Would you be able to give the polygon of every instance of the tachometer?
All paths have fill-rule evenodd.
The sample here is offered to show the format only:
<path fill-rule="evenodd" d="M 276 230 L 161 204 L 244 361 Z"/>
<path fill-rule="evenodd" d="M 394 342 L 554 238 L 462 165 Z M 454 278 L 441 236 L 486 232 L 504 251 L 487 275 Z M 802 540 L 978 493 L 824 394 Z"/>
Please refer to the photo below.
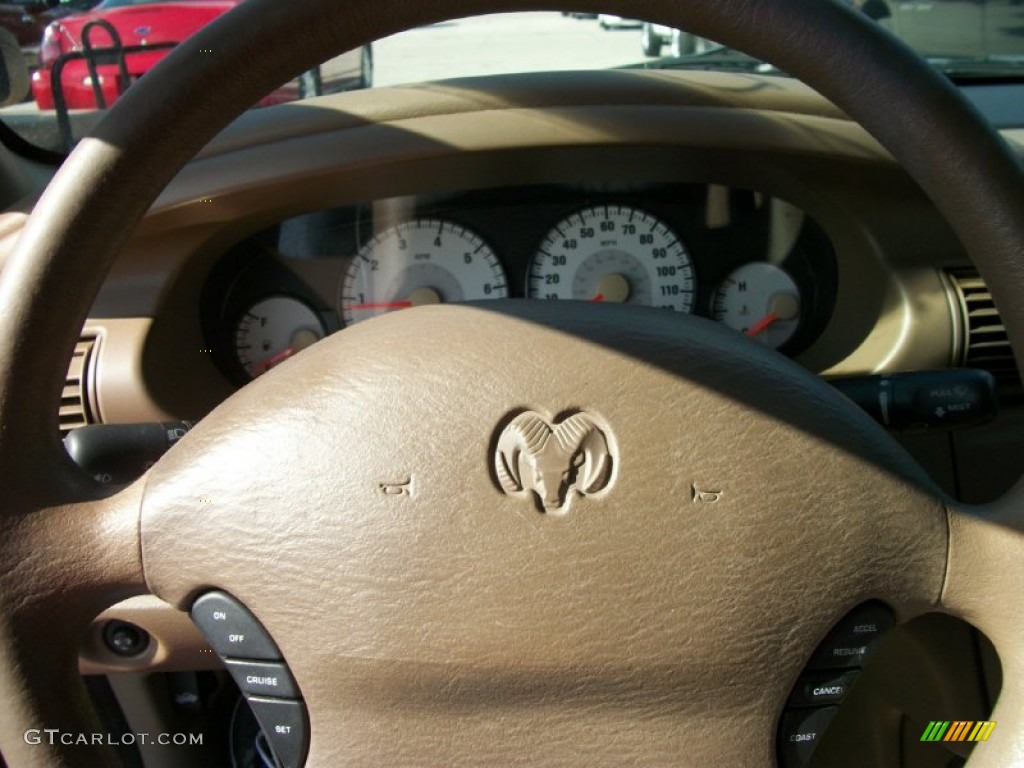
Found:
<path fill-rule="evenodd" d="M 478 235 L 460 225 L 437 219 L 417 219 L 391 227 L 379 234 L 361 248 L 346 272 L 340 288 L 339 309 L 346 324 L 350 325 L 378 314 L 423 304 L 458 302 L 471 300 L 508 297 L 505 273 L 496 255 Z"/>
<path fill-rule="evenodd" d="M 587 208 L 560 221 L 543 239 L 531 265 L 528 281 L 529 294 L 532 298 L 589 300 L 596 302 L 626 302 L 689 312 L 692 308 L 696 286 L 691 258 L 677 235 L 662 221 L 650 213 L 625 205 L 606 205 Z"/>

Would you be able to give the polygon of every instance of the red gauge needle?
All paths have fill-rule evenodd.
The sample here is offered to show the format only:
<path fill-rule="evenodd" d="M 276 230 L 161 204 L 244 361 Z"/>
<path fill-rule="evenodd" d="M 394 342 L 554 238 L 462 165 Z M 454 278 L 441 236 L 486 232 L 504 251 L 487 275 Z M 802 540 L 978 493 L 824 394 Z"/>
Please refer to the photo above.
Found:
<path fill-rule="evenodd" d="M 288 348 L 253 367 L 253 373 L 258 376 L 274 367 L 295 354 L 297 350 L 293 348 Z"/>
<path fill-rule="evenodd" d="M 368 303 L 351 305 L 350 309 L 355 310 L 368 310 L 391 309 L 396 309 L 409 308 L 413 306 L 412 301 L 400 301 L 373 303 Z"/>
<path fill-rule="evenodd" d="M 774 311 L 763 318 L 745 332 L 745 335 L 749 337 L 753 337 L 764 331 L 780 318 L 778 316 Z"/>
<path fill-rule="evenodd" d="M 604 295 L 600 293 L 590 299 L 590 301 L 595 302 L 602 302 L 605 300 Z"/>

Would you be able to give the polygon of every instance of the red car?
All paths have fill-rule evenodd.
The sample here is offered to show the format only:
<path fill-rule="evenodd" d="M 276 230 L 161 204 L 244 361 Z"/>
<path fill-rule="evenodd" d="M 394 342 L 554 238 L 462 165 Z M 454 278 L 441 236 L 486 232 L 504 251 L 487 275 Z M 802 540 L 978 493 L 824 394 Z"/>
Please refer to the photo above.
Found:
<path fill-rule="evenodd" d="M 100 22 L 87 33 L 93 50 L 113 48 L 117 44 L 105 27 L 107 23 L 115 30 L 124 49 L 127 78 L 121 75 L 119 66 L 109 55 L 97 62 L 98 83 L 106 106 L 111 105 L 125 88 L 144 74 L 169 52 L 171 45 L 182 41 L 218 16 L 238 5 L 242 0 L 105 0 L 93 10 L 59 19 L 46 27 L 41 45 L 39 69 L 32 75 L 32 91 L 39 109 L 54 109 L 53 76 L 54 66 L 63 56 L 84 50 L 84 29 L 92 22 Z M 372 51 L 368 46 L 330 60 L 267 96 L 259 104 L 267 105 L 330 92 L 370 87 L 372 79 Z M 104 105 L 98 104 L 92 78 L 86 61 L 80 57 L 66 60 L 60 79 L 66 105 L 68 109 L 95 109 Z M 153 50 L 138 50 L 151 45 Z"/>
<path fill-rule="evenodd" d="M 96 0 L 65 0 L 61 3 L 57 0 L 8 0 L 0 3 L 0 27 L 9 31 L 15 36 L 25 57 L 25 62 L 29 70 L 34 70 L 38 65 L 40 41 L 46 26 L 51 22 L 75 12 L 88 10 L 96 5 Z"/>

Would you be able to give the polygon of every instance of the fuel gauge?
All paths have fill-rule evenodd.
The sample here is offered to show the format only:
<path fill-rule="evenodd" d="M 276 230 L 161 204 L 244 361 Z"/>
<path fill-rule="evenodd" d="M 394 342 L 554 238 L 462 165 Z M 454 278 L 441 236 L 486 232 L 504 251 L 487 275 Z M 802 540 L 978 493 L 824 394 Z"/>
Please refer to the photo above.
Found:
<path fill-rule="evenodd" d="M 319 315 L 310 307 L 300 300 L 289 296 L 272 296 L 253 304 L 242 315 L 237 324 L 234 337 L 234 350 L 237 361 L 251 378 L 255 378 L 322 338 L 326 334 L 326 329 Z"/>
<path fill-rule="evenodd" d="M 792 338 L 799 326 L 801 310 L 801 301 L 798 287 L 789 274 L 781 268 L 766 262 L 751 262 L 736 269 L 726 278 L 716 291 L 712 300 L 712 316 L 718 321 L 746 335 L 774 348 L 779 348 Z"/>

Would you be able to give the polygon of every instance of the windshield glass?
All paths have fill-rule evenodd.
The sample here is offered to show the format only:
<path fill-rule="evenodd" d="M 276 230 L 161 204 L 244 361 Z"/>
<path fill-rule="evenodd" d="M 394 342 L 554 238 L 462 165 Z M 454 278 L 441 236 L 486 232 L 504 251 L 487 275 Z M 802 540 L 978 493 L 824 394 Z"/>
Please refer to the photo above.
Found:
<path fill-rule="evenodd" d="M 615 68 L 702 69 L 773 72 L 770 66 L 683 30 L 607 14 L 533 12 L 482 16 L 439 23 L 395 35 L 327 61 L 264 97 L 255 107 L 263 107 L 334 92 L 455 77 L 517 72 Z M 2 109 L 3 120 L 35 144 L 64 152 L 121 94 L 161 60 L 177 44 L 242 0 L 102 0 L 62 0 L 61 4 L 40 7 L 33 34 L 18 31 L 31 86 L 22 103 Z M 1024 9 L 1019 0 L 899 0 L 853 0 L 851 5 L 910 44 L 936 66 L 957 80 L 1019 78 L 1024 59 Z"/>

